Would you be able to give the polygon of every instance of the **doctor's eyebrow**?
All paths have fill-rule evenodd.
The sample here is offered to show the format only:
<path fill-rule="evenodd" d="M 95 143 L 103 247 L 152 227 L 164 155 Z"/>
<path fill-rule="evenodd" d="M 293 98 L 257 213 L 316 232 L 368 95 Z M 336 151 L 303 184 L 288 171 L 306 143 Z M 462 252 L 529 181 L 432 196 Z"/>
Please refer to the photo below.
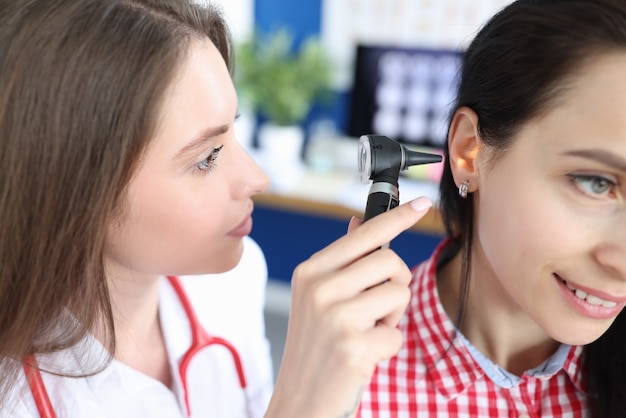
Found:
<path fill-rule="evenodd" d="M 201 133 L 182 148 L 179 151 L 176 155 L 174 159 L 183 159 L 187 156 L 193 154 L 198 150 L 204 148 L 208 142 L 221 135 L 225 133 L 230 129 L 230 125 L 223 125 L 216 127 L 211 127 L 207 129 Z"/>
<path fill-rule="evenodd" d="M 626 172 L 626 159 L 621 156 L 609 151 L 597 149 L 582 149 L 580 150 L 574 150 L 565 152 L 564 155 L 580 157 L 598 162 L 614 168 L 621 171 Z"/>

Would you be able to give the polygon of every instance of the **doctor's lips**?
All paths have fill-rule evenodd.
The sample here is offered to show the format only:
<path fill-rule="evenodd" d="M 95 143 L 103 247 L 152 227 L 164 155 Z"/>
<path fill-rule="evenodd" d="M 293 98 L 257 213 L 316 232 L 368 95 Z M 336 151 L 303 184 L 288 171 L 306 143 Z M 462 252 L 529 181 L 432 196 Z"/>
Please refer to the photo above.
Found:
<path fill-rule="evenodd" d="M 251 215 L 251 211 L 235 228 L 228 232 L 228 236 L 242 237 L 250 234 L 252 227 L 253 223 Z"/>

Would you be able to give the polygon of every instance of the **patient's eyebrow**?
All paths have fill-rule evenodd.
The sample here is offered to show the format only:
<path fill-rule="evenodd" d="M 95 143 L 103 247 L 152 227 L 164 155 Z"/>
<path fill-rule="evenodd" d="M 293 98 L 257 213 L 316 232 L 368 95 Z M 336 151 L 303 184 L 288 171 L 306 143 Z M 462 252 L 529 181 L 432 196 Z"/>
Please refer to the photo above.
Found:
<path fill-rule="evenodd" d="M 626 172 L 626 159 L 619 155 L 609 151 L 598 149 L 581 149 L 579 150 L 573 150 L 565 152 L 564 155 L 580 157 L 602 163 L 606 165 L 622 171 Z"/>
<path fill-rule="evenodd" d="M 179 151 L 176 155 L 174 159 L 182 159 L 189 155 L 194 154 L 198 150 L 206 147 L 207 143 L 219 136 L 225 133 L 230 129 L 229 125 L 223 125 L 216 127 L 211 127 L 207 129 L 202 132 L 182 148 Z"/>

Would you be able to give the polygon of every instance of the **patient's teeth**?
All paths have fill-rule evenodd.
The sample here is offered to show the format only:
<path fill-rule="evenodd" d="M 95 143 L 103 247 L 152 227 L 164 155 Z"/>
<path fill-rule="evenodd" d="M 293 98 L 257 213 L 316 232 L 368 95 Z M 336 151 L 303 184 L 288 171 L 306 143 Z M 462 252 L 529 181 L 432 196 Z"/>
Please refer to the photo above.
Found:
<path fill-rule="evenodd" d="M 602 304 L 604 301 L 603 300 L 592 295 L 588 295 L 586 298 L 587 303 L 594 305 L 602 305 Z"/>
<path fill-rule="evenodd" d="M 570 285 L 569 283 L 565 281 L 566 287 L 576 295 L 579 299 L 583 300 L 592 305 L 601 306 L 605 308 L 614 308 L 618 303 L 611 301 L 607 301 L 587 293 Z"/>

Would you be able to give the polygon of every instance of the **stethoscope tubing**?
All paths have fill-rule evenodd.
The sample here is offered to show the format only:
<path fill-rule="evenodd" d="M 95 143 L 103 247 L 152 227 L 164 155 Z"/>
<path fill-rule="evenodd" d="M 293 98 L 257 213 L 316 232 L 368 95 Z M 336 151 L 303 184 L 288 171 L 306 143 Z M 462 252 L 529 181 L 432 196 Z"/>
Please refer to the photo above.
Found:
<path fill-rule="evenodd" d="M 183 388 L 187 416 L 191 417 L 191 413 L 187 382 L 186 378 L 188 367 L 194 355 L 203 349 L 214 344 L 221 345 L 227 349 L 232 356 L 237 373 L 240 385 L 243 390 L 247 404 L 246 380 L 241 359 L 235 347 L 225 339 L 210 335 L 204 330 L 178 277 L 168 276 L 169 281 L 176 293 L 185 311 L 190 325 L 192 341 L 191 347 L 185 353 L 179 365 L 179 373 Z M 43 381 L 36 358 L 32 354 L 25 357 L 23 363 L 23 368 L 38 411 L 41 418 L 56 418 L 56 414 Z"/>
<path fill-rule="evenodd" d="M 35 402 L 38 411 L 41 418 L 56 418 L 56 414 L 50 400 L 39 370 L 37 361 L 33 355 L 29 355 L 24 358 L 23 366 L 29 386 Z"/>
<path fill-rule="evenodd" d="M 170 283 L 177 294 L 184 309 L 189 322 L 191 332 L 192 342 L 191 346 L 183 356 L 179 365 L 179 373 L 184 391 L 186 407 L 189 415 L 191 414 L 190 408 L 189 393 L 187 385 L 187 369 L 194 355 L 203 349 L 214 344 L 221 345 L 229 351 L 234 362 L 241 388 L 245 391 L 247 385 L 241 359 L 236 349 L 231 343 L 224 339 L 216 336 L 211 336 L 204 330 L 186 293 L 183 288 L 179 278 L 174 276 L 167 276 Z"/>

